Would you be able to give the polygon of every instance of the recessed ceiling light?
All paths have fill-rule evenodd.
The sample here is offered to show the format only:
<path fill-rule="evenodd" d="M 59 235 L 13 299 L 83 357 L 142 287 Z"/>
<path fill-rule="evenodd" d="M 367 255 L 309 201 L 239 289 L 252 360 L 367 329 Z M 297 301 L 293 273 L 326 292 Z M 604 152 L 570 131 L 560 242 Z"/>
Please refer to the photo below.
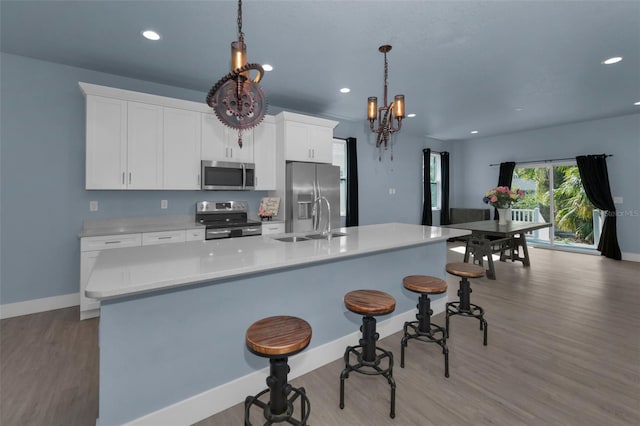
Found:
<path fill-rule="evenodd" d="M 636 102 L 633 104 L 636 106 L 640 106 L 640 101 Z"/>
<path fill-rule="evenodd" d="M 264 71 L 268 72 L 273 70 L 273 67 L 271 65 L 267 64 L 263 64 L 262 66 L 264 70 Z"/>
<path fill-rule="evenodd" d="M 408 118 L 412 118 L 416 117 L 416 114 L 415 113 L 411 113 L 407 115 Z"/>
<path fill-rule="evenodd" d="M 150 30 L 146 30 L 142 32 L 143 37 L 144 37 L 149 40 L 156 41 L 160 39 L 161 38 L 159 34 L 154 31 Z"/>
<path fill-rule="evenodd" d="M 340 91 L 342 93 L 350 93 L 351 89 L 349 88 L 343 87 L 345 88 L 341 88 Z"/>
<path fill-rule="evenodd" d="M 473 134 L 477 134 L 480 132 L 476 130 L 474 130 L 469 133 Z"/>
<path fill-rule="evenodd" d="M 524 108 L 520 107 L 517 107 L 513 109 L 518 112 L 523 111 Z"/>
<path fill-rule="evenodd" d="M 606 64 L 607 65 L 618 63 L 618 62 L 622 61 L 623 58 L 621 57 L 612 57 L 602 61 L 602 64 Z"/>

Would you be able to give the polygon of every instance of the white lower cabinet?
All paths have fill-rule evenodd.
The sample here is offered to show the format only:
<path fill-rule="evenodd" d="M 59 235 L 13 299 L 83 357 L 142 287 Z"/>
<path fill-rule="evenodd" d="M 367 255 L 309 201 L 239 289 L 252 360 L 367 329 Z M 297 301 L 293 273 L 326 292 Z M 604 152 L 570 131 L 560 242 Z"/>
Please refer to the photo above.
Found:
<path fill-rule="evenodd" d="M 101 251 L 110 249 L 128 247 L 141 246 L 141 234 L 127 234 L 108 236 L 91 237 L 81 238 L 81 260 L 80 283 L 80 319 L 82 320 L 99 316 L 99 312 L 100 302 L 94 299 L 86 297 L 85 290 L 97 258 Z"/>
<path fill-rule="evenodd" d="M 275 223 L 263 222 L 262 225 L 262 234 L 264 235 L 277 234 L 284 233 L 285 231 L 285 223 L 283 222 L 279 223 Z"/>
<path fill-rule="evenodd" d="M 142 234 L 142 246 L 153 245 L 171 243 L 186 242 L 186 230 L 178 230 L 176 231 L 147 232 Z"/>
<path fill-rule="evenodd" d="M 186 233 L 185 237 L 187 242 L 194 241 L 201 241 L 205 240 L 205 228 L 203 227 L 204 228 L 188 229 L 187 228 Z"/>
<path fill-rule="evenodd" d="M 99 316 L 100 302 L 85 295 L 85 291 L 92 271 L 95 265 L 98 255 L 104 250 L 119 248 L 144 246 L 171 243 L 183 243 L 187 241 L 204 240 L 205 236 L 204 228 L 200 229 L 195 229 L 151 232 L 92 237 L 81 238 L 80 295 L 80 319 L 82 320 Z"/>

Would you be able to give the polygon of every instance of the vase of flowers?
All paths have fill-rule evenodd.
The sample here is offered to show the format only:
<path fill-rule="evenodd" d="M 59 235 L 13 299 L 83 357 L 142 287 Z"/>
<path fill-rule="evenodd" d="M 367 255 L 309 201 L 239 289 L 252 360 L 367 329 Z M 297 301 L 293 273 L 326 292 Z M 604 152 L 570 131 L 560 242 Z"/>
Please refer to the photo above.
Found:
<path fill-rule="evenodd" d="M 520 189 L 512 191 L 508 186 L 499 186 L 488 191 L 483 198 L 483 202 L 492 206 L 498 209 L 499 219 L 499 225 L 503 225 L 511 220 L 510 210 L 512 203 L 524 197 L 524 191 Z"/>

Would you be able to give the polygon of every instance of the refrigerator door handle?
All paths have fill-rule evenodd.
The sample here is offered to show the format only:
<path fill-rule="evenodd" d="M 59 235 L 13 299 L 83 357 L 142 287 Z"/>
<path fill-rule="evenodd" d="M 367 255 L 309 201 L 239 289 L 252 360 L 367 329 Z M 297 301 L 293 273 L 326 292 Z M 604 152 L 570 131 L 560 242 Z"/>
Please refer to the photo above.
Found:
<path fill-rule="evenodd" d="M 318 195 L 317 193 L 316 182 L 314 179 L 313 184 L 313 199 L 312 204 L 313 202 L 312 211 L 312 222 L 313 230 L 317 232 L 318 226 L 318 218 L 319 214 L 317 202 Z"/>

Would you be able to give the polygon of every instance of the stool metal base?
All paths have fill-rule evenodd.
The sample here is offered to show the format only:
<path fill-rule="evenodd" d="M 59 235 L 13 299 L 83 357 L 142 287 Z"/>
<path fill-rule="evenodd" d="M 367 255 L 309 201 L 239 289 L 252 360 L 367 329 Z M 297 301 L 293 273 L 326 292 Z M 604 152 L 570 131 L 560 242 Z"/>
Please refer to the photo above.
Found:
<path fill-rule="evenodd" d="M 480 322 L 480 330 L 483 330 L 483 345 L 487 345 L 488 322 L 484 318 L 485 313 L 483 308 L 477 305 L 470 303 L 470 292 L 471 294 L 470 284 L 467 278 L 463 277 L 460 283 L 460 288 L 458 291 L 459 301 L 455 302 L 450 302 L 446 304 L 446 332 L 447 338 L 449 338 L 450 332 L 450 316 L 459 315 L 467 317 L 472 317 L 477 318 Z"/>
<path fill-rule="evenodd" d="M 404 335 L 401 341 L 401 368 L 404 368 L 404 354 L 409 340 L 414 339 L 424 342 L 430 342 L 438 344 L 442 349 L 445 360 L 445 377 L 449 378 L 449 352 L 446 343 L 446 338 L 447 336 L 445 328 L 434 324 L 430 324 L 430 331 L 426 332 L 420 331 L 418 320 L 413 322 L 405 322 L 404 327 Z"/>
<path fill-rule="evenodd" d="M 433 312 L 430 308 L 430 300 L 427 294 L 421 294 L 417 307 L 418 309 L 416 316 L 417 321 L 409 322 L 405 322 L 404 327 L 404 334 L 401 343 L 401 368 L 404 368 L 404 354 L 409 340 L 414 339 L 424 342 L 432 342 L 441 346 L 443 354 L 445 358 L 445 377 L 449 377 L 449 372 L 448 349 L 446 345 L 446 340 L 447 336 L 446 331 L 443 327 L 431 323 L 430 319 Z"/>
<path fill-rule="evenodd" d="M 340 376 L 340 408 L 344 409 L 344 381 L 349 377 L 349 373 L 353 371 L 366 375 L 381 375 L 386 378 L 391 388 L 391 402 L 390 417 L 395 419 L 395 398 L 396 384 L 392 374 L 393 366 L 393 354 L 389 351 L 376 347 L 376 341 L 378 340 L 379 334 L 375 332 L 375 326 L 376 320 L 371 316 L 364 316 L 361 329 L 363 333 L 363 337 L 360 341 L 360 345 L 347 347 L 344 355 L 345 367 Z M 389 360 L 385 369 L 381 364 L 384 359 Z M 357 361 L 354 365 L 351 362 L 351 355 L 354 355 Z"/>
<path fill-rule="evenodd" d="M 273 358 L 270 360 L 271 368 L 271 374 L 266 380 L 268 388 L 254 396 L 248 396 L 245 400 L 245 426 L 252 426 L 250 419 L 251 406 L 255 405 L 261 408 L 263 412 L 263 416 L 266 421 L 263 425 L 265 426 L 277 423 L 285 422 L 293 425 L 306 426 L 310 411 L 310 403 L 304 388 L 295 388 L 287 383 L 287 373 L 290 371 L 287 363 L 287 358 Z M 300 419 L 293 418 L 294 410 L 294 402 L 300 397 Z M 269 392 L 269 398 L 268 402 L 261 401 L 260 398 Z"/>

